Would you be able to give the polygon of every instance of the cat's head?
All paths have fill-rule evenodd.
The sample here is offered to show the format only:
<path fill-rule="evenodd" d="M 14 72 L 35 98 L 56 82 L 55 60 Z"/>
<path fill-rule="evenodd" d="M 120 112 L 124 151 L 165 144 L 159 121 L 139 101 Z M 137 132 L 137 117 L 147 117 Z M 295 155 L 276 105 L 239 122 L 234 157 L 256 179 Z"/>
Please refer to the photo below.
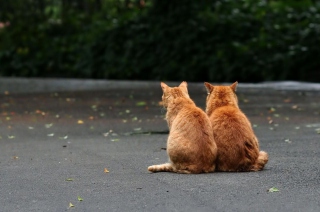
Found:
<path fill-rule="evenodd" d="M 173 101 L 175 99 L 180 97 L 189 98 L 190 98 L 188 92 L 187 88 L 187 84 L 184 80 L 178 87 L 170 87 L 164 83 L 162 81 L 161 83 L 161 87 L 163 91 L 162 100 L 162 105 L 166 108 L 167 108 L 169 103 Z"/>
<path fill-rule="evenodd" d="M 236 88 L 238 84 L 238 82 L 236 82 L 229 86 L 215 86 L 209 83 L 205 82 L 204 84 L 208 93 L 206 101 L 206 110 L 207 114 L 211 113 L 214 110 L 219 107 L 230 105 L 232 105 L 238 107 L 238 101 L 235 91 L 236 93 Z"/>

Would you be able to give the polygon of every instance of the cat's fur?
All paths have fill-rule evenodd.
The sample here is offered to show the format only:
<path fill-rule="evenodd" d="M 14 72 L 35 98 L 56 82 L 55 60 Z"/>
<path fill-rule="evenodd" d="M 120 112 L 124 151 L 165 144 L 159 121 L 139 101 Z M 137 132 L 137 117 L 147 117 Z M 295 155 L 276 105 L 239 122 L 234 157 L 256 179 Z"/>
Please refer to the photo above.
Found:
<path fill-rule="evenodd" d="M 206 103 L 206 112 L 210 119 L 214 136 L 214 138 L 218 148 L 218 154 L 217 158 L 216 171 L 258 171 L 263 169 L 268 160 L 268 154 L 263 151 L 259 151 L 259 145 L 258 140 L 253 131 L 251 124 L 245 115 L 240 109 L 238 105 L 238 100 L 235 92 L 238 83 L 236 82 L 229 86 L 214 86 L 206 82 L 204 83 L 208 93 Z"/>
<path fill-rule="evenodd" d="M 161 85 L 163 92 L 162 98 L 163 106 L 167 109 L 166 118 L 170 132 L 167 141 L 167 153 L 171 162 L 165 164 L 148 166 L 148 170 L 152 172 L 159 172 L 163 171 L 181 173 L 203 173 L 213 172 L 215 169 L 215 161 L 217 153 L 217 149 L 216 144 L 213 138 L 213 134 L 209 118 L 204 111 L 197 107 L 193 101 L 189 98 L 186 82 L 182 82 L 178 87 L 170 87 L 161 81 Z"/>

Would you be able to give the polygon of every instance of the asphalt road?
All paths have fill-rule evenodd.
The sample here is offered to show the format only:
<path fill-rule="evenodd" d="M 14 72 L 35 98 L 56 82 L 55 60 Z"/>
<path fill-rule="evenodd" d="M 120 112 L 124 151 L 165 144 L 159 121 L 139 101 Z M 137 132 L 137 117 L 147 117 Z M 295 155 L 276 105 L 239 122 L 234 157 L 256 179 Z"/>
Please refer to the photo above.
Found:
<path fill-rule="evenodd" d="M 320 211 L 320 84 L 283 83 L 239 84 L 238 93 L 240 106 L 250 119 L 260 143 L 261 149 L 269 152 L 269 161 L 265 170 L 258 172 L 234 173 L 217 173 L 193 175 L 166 173 L 150 173 L 146 170 L 149 165 L 162 163 L 167 161 L 165 148 L 168 129 L 164 119 L 165 112 L 158 104 L 161 98 L 161 89 L 158 82 L 77 81 L 67 80 L 52 80 L 0 79 L 6 81 L 0 85 L 0 103 L 1 107 L 0 126 L 0 212 L 32 211 L 212 211 Z M 190 95 L 199 106 L 204 108 L 206 93 L 202 83 L 189 83 Z M 272 187 L 279 191 L 270 192 Z M 178 85 L 178 83 L 169 83 L 169 85 Z M 21 80 L 28 83 L 21 85 Z"/>

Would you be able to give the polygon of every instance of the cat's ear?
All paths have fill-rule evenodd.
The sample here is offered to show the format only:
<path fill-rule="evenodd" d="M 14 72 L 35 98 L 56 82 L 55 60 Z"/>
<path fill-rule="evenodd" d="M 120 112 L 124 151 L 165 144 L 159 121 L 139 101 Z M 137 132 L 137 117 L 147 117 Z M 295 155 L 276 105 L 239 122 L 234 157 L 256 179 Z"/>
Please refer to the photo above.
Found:
<path fill-rule="evenodd" d="M 163 91 L 165 91 L 169 86 L 162 82 L 160 84 Z"/>
<path fill-rule="evenodd" d="M 238 82 L 237 81 L 235 82 L 230 86 L 233 91 L 236 92 L 236 87 L 237 89 Z"/>
<path fill-rule="evenodd" d="M 188 94 L 187 86 L 187 82 L 184 81 L 178 86 L 183 89 L 184 92 Z"/>
<path fill-rule="evenodd" d="M 214 87 L 214 86 L 207 82 L 204 82 L 204 84 L 206 88 L 208 94 L 209 94 L 213 91 Z"/>

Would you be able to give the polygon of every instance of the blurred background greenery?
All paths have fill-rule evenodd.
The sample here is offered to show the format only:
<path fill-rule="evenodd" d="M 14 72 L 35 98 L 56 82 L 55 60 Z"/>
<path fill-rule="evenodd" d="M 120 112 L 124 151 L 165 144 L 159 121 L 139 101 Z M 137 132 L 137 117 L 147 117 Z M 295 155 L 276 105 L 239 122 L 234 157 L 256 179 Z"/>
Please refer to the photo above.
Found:
<path fill-rule="evenodd" d="M 158 0 L 0 0 L 0 76 L 47 77 L 126 79 L 155 80 L 177 80 L 222 82 L 231 81 L 254 82 L 276 80 L 295 80 L 320 82 L 320 1 L 314 0 L 175 0 L 168 1 Z"/>

